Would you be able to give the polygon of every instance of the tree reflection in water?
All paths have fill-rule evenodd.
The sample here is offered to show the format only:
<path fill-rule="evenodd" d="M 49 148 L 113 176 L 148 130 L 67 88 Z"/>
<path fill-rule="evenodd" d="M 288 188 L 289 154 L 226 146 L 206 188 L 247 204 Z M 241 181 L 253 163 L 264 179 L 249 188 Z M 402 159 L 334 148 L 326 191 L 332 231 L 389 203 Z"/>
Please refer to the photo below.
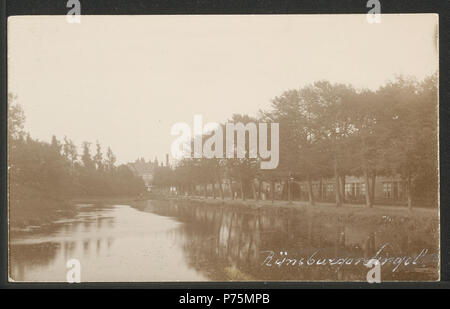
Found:
<path fill-rule="evenodd" d="M 305 265 L 312 254 L 315 262 L 323 262 L 329 259 L 347 258 L 346 263 L 351 258 L 372 258 L 382 246 L 386 245 L 381 252 L 380 257 L 416 257 L 423 249 L 427 249 L 427 255 L 421 258 L 419 264 L 400 265 L 396 271 L 392 272 L 394 265 L 388 262 L 382 268 L 382 280 L 437 280 L 437 261 L 435 253 L 438 252 L 438 240 L 432 236 L 436 234 L 417 229 L 406 230 L 404 222 L 387 221 L 381 224 L 368 225 L 356 220 L 350 224 L 337 215 L 326 216 L 303 209 L 281 208 L 272 208 L 255 210 L 238 206 L 220 206 L 194 202 L 180 201 L 150 201 L 144 208 L 148 211 L 165 216 L 173 217 L 184 223 L 178 232 L 186 238 L 184 248 L 190 267 L 203 273 L 212 280 L 220 281 L 237 280 L 284 280 L 307 281 L 313 280 L 330 281 L 342 280 L 365 281 L 368 269 L 362 262 L 345 264 L 340 267 L 336 265 Z M 270 267 L 264 264 L 269 251 L 274 251 L 274 256 Z M 304 257 L 304 265 L 293 264 L 293 259 Z M 279 266 L 274 261 L 289 258 L 289 262 Z"/>
<path fill-rule="evenodd" d="M 401 266 L 394 272 L 392 262 L 382 266 L 382 281 L 397 280 L 436 280 L 438 272 L 438 219 L 431 217 L 409 216 L 392 218 L 360 216 L 344 213 L 317 211 L 311 208 L 293 208 L 273 207 L 253 209 L 240 206 L 222 206 L 196 202 L 170 200 L 166 201 L 137 201 L 134 208 L 126 205 L 117 205 L 109 207 L 84 207 L 75 220 L 58 222 L 21 235 L 10 234 L 10 276 L 17 281 L 65 281 L 67 259 L 77 257 L 83 265 L 83 281 L 172 281 L 176 280 L 197 281 L 211 280 L 218 281 L 236 280 L 240 281 L 277 280 L 313 281 L 322 280 L 365 281 L 368 270 L 362 263 L 356 264 L 350 258 L 370 258 L 383 247 L 381 257 L 418 256 L 424 249 L 429 250 L 416 265 Z M 327 262 L 339 258 L 352 262 L 338 267 Z M 306 265 L 312 255 L 314 260 L 313 265 Z M 303 257 L 303 265 L 298 265 Z"/>

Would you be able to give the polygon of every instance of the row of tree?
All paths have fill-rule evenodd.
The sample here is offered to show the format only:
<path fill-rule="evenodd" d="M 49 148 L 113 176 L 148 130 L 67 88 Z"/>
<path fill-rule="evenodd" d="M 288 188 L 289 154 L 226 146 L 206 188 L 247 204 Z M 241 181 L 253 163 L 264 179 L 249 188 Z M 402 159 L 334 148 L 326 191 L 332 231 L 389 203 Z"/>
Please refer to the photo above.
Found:
<path fill-rule="evenodd" d="M 245 115 L 234 115 L 230 121 L 234 123 L 241 122 L 245 124 L 251 122 L 279 123 L 280 162 L 277 168 L 272 170 L 260 170 L 259 165 L 261 158 L 249 158 L 248 142 L 246 146 L 247 154 L 243 159 L 198 158 L 181 160 L 173 169 L 163 169 L 156 172 L 154 184 L 161 186 L 177 186 L 181 191 L 192 192 L 194 186 L 212 184 L 219 188 L 219 194 L 223 197 L 223 180 L 240 184 L 240 196 L 244 199 L 246 190 L 251 192 L 254 198 L 258 199 L 262 182 L 269 182 L 273 188 L 275 182 L 286 183 L 288 191 L 287 199 L 291 199 L 291 180 L 306 182 L 309 202 L 313 205 L 316 198 L 313 193 L 312 181 L 333 178 L 336 205 L 340 206 L 345 200 L 345 175 L 361 176 L 365 184 L 365 203 L 369 208 L 374 204 L 375 180 L 377 176 L 400 176 L 406 192 L 408 206 L 412 207 L 413 203 L 437 204 L 438 186 L 437 77 L 433 75 L 421 81 L 410 78 L 399 77 L 387 83 L 375 91 L 364 89 L 359 91 L 350 85 L 319 81 L 301 88 L 286 91 L 279 96 L 273 99 L 270 110 L 260 112 L 258 118 Z M 204 136 L 203 141 L 211 135 Z"/>
<path fill-rule="evenodd" d="M 96 143 L 95 153 L 91 154 L 91 143 L 83 142 L 81 154 L 73 141 L 65 137 L 61 142 L 54 135 L 50 143 L 34 139 L 24 131 L 24 125 L 25 117 L 22 108 L 17 104 L 15 95 L 10 94 L 8 108 L 8 158 L 10 202 L 14 203 L 33 198 L 63 199 L 87 196 L 115 196 L 140 194 L 144 189 L 143 179 L 134 175 L 130 169 L 125 165 L 116 166 L 116 157 L 110 148 L 103 155 L 100 143 Z"/>

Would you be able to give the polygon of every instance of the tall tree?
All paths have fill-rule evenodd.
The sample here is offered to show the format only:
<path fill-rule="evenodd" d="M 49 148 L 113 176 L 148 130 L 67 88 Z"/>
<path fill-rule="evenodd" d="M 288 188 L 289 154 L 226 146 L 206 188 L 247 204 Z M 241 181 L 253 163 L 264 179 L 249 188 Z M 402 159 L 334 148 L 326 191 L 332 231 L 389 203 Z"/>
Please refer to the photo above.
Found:
<path fill-rule="evenodd" d="M 103 155 L 101 150 L 101 146 L 99 142 L 97 140 L 96 145 L 96 153 L 93 159 L 97 170 L 99 171 L 103 171 L 104 170 L 103 161 Z"/>
<path fill-rule="evenodd" d="M 90 153 L 90 143 L 88 142 L 83 142 L 82 146 L 83 150 L 83 152 L 81 158 L 83 165 L 87 170 L 95 170 L 95 165 Z"/>
<path fill-rule="evenodd" d="M 116 157 L 110 147 L 108 147 L 106 155 L 106 166 L 109 171 L 113 171 L 115 167 Z"/>

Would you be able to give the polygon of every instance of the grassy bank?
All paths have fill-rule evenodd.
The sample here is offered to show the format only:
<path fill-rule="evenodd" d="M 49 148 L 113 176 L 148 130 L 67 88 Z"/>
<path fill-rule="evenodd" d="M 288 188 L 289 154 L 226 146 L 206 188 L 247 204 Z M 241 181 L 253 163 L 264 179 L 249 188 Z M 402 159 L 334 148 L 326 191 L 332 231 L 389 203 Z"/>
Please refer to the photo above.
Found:
<path fill-rule="evenodd" d="M 210 197 L 206 198 L 202 197 L 181 197 L 169 196 L 168 199 L 183 201 L 190 201 L 198 203 L 203 203 L 209 205 L 242 207 L 254 210 L 275 209 L 289 209 L 304 210 L 313 213 L 322 213 L 328 215 L 346 216 L 355 218 L 368 217 L 383 217 L 424 218 L 435 219 L 439 219 L 439 209 L 425 208 L 414 208 L 410 211 L 407 207 L 399 206 L 374 206 L 370 208 L 364 205 L 348 204 L 344 204 L 339 207 L 332 203 L 327 203 L 317 202 L 312 207 L 308 202 L 300 201 L 292 201 L 292 202 L 276 200 L 273 203 L 269 200 L 262 201 L 248 200 L 233 200 L 229 198 L 222 199 L 218 198 L 214 199 Z"/>
<path fill-rule="evenodd" d="M 292 210 L 305 211 L 310 214 L 319 215 L 324 218 L 329 218 L 333 221 L 337 218 L 348 223 L 367 222 L 373 223 L 382 222 L 395 218 L 410 219 L 419 222 L 432 221 L 434 227 L 439 218 L 439 209 L 415 208 L 411 211 L 405 207 L 393 206 L 376 206 L 369 208 L 363 205 L 347 204 L 337 207 L 331 203 L 318 203 L 314 206 L 310 206 L 308 202 L 296 201 L 291 202 L 278 200 L 274 201 L 237 200 L 216 198 L 192 197 L 164 195 L 141 195 L 139 196 L 124 196 L 108 197 L 100 196 L 80 197 L 68 199 L 58 199 L 35 196 L 18 198 L 10 202 L 9 213 L 9 222 L 11 230 L 23 230 L 51 223 L 59 219 L 72 217 L 77 214 L 75 204 L 89 204 L 106 205 L 121 204 L 136 205 L 148 200 L 169 200 L 189 202 L 221 207 L 225 206 L 245 208 L 249 211 L 272 210 Z"/>
<path fill-rule="evenodd" d="M 11 231 L 24 231 L 48 224 L 60 219 L 65 219 L 74 217 L 77 213 L 76 204 L 96 204 L 100 205 L 123 204 L 128 204 L 134 201 L 138 201 L 143 199 L 143 197 L 137 196 L 100 197 L 93 197 L 61 198 L 54 198 L 35 195 L 30 196 L 23 196 L 10 200 L 8 209 L 9 213 L 9 226 Z"/>
<path fill-rule="evenodd" d="M 10 230 L 25 230 L 50 223 L 61 218 L 66 218 L 74 216 L 76 214 L 75 207 L 67 200 L 44 197 L 38 197 L 28 198 L 23 198 L 12 201 L 10 201 L 8 210 Z"/>
<path fill-rule="evenodd" d="M 384 244 L 389 244 L 389 248 L 401 253 L 410 252 L 410 254 L 417 253 L 424 249 L 428 250 L 428 259 L 439 251 L 439 214 L 437 209 L 416 208 L 410 211 L 405 207 L 375 206 L 371 208 L 361 205 L 344 204 L 340 208 L 330 203 L 318 203 L 314 206 L 310 206 L 307 202 L 296 201 L 291 203 L 284 201 L 266 201 L 218 199 L 193 197 L 173 197 L 169 199 L 176 203 L 186 214 L 191 206 L 196 210 L 192 216 L 192 220 L 199 220 L 204 224 L 209 224 L 217 217 L 228 216 L 229 220 L 223 222 L 231 222 L 236 214 L 241 215 L 240 218 L 257 218 L 258 222 L 268 224 L 264 227 L 260 227 L 260 231 L 282 235 L 286 235 L 287 238 L 279 239 L 273 242 L 273 247 L 289 238 L 297 230 L 305 230 L 299 235 L 311 235 L 312 239 L 316 239 L 317 248 L 327 247 L 326 243 L 335 245 L 341 235 L 352 249 L 356 246 L 366 246 L 372 236 L 378 247 Z M 434 259 L 430 265 L 436 266 Z M 264 234 L 267 242 L 268 234 Z M 217 212 L 212 208 L 217 208 Z"/>
<path fill-rule="evenodd" d="M 134 201 L 140 201 L 148 199 L 148 198 L 140 196 L 120 196 L 116 197 L 84 197 L 74 198 L 69 201 L 73 204 L 98 204 L 102 205 L 102 204 L 106 205 L 117 204 L 127 204 Z"/>

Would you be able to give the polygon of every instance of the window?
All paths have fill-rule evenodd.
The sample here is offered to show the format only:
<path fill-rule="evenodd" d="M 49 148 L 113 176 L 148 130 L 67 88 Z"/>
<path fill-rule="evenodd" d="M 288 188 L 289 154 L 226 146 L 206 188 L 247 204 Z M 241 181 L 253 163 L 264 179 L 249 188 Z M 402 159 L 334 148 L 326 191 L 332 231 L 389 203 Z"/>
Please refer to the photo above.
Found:
<path fill-rule="evenodd" d="M 366 186 L 365 183 L 361 183 L 361 188 L 360 186 L 361 190 L 361 195 L 365 195 L 365 190 Z"/>
<path fill-rule="evenodd" d="M 352 188 L 351 183 L 346 183 L 345 186 L 345 191 L 346 195 L 349 194 L 353 193 L 352 192 Z"/>
<path fill-rule="evenodd" d="M 360 190 L 360 183 L 354 183 L 354 196 L 359 196 L 361 191 Z"/>
<path fill-rule="evenodd" d="M 392 196 L 392 183 L 383 183 L 383 189 L 384 197 L 387 198 L 391 198 Z"/>
<path fill-rule="evenodd" d="M 327 184 L 326 189 L 327 193 L 331 193 L 334 192 L 334 185 L 332 184 Z"/>

